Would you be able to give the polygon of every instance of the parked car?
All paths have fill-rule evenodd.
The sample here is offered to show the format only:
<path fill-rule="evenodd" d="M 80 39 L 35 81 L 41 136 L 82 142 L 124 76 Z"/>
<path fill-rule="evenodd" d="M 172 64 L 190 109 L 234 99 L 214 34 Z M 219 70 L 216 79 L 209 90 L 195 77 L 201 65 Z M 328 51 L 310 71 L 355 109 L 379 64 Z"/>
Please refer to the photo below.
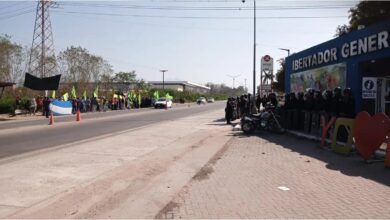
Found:
<path fill-rule="evenodd" d="M 167 99 L 163 97 L 164 98 L 160 98 L 155 102 L 154 107 L 157 108 L 171 108 L 172 106 L 172 101 L 173 100 Z"/>
<path fill-rule="evenodd" d="M 200 104 L 198 105 L 202 104 L 206 104 L 206 102 L 207 102 L 205 97 L 199 97 L 197 100 L 197 104 Z"/>
<path fill-rule="evenodd" d="M 207 102 L 210 103 L 214 103 L 215 101 L 215 99 L 213 98 L 208 98 Z"/>

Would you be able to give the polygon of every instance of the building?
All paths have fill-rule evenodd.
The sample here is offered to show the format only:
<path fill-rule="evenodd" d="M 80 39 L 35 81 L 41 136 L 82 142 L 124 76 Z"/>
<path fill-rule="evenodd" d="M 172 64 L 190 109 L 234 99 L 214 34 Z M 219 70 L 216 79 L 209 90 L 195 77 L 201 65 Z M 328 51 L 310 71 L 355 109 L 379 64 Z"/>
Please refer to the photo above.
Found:
<path fill-rule="evenodd" d="M 164 84 L 163 81 L 149 81 L 148 84 L 149 84 L 151 88 L 163 88 L 163 84 L 165 89 L 171 89 L 177 91 L 187 91 L 200 93 L 202 94 L 210 92 L 210 88 L 209 87 L 194 83 L 187 81 L 164 81 Z"/>
<path fill-rule="evenodd" d="M 346 88 L 347 87 L 351 88 L 356 101 L 356 111 L 367 111 L 371 114 L 378 112 L 385 112 L 390 116 L 390 21 L 386 21 L 350 33 L 323 43 L 292 55 L 286 58 L 285 92 L 301 92 L 308 88 L 312 88 L 323 91 L 327 89 L 332 90 L 336 87 Z"/>

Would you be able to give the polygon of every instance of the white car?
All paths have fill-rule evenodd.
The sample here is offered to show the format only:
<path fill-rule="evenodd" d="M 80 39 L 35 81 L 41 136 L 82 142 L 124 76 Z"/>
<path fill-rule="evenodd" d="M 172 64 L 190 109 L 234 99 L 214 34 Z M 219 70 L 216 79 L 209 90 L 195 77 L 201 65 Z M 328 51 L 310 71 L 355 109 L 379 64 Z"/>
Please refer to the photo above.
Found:
<path fill-rule="evenodd" d="M 157 108 L 171 108 L 172 106 L 172 100 L 164 98 L 160 98 L 155 102 L 154 107 Z"/>
<path fill-rule="evenodd" d="M 197 100 L 197 104 L 200 104 L 198 105 L 202 104 L 206 104 L 207 101 L 206 98 L 202 97 L 199 97 Z"/>

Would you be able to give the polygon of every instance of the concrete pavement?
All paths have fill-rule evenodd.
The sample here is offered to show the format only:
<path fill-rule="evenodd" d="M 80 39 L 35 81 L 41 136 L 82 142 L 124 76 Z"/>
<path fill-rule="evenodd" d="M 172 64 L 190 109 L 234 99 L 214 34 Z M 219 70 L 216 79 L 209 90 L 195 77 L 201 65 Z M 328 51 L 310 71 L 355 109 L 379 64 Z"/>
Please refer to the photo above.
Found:
<path fill-rule="evenodd" d="M 131 130 L 110 134 L 62 146 L 22 157 L 0 159 L 0 218 L 179 218 L 307 218 L 316 219 L 331 218 L 335 219 L 364 218 L 389 219 L 390 173 L 382 163 L 365 164 L 357 155 L 346 157 L 317 147 L 319 143 L 290 136 L 260 132 L 252 136 L 244 136 L 241 131 L 233 131 L 232 127 L 225 125 L 223 118 L 223 108 L 177 119 L 165 120 Z"/>
<path fill-rule="evenodd" d="M 0 218 L 153 218 L 188 182 L 210 158 L 218 152 L 231 137 L 227 135 L 231 127 L 224 125 L 224 122 L 214 120 L 223 117 L 223 110 L 220 109 L 174 120 L 165 121 L 131 131 L 118 133 L 99 139 L 85 141 L 62 147 L 58 149 L 11 160 L 7 158 L 0 161 Z"/>
<path fill-rule="evenodd" d="M 384 163 L 365 164 L 358 155 L 347 157 L 316 147 L 318 143 L 293 137 L 288 135 L 278 135 L 266 133 L 260 133 L 254 136 L 244 136 L 239 132 L 234 132 L 234 136 L 226 146 L 227 150 L 224 154 L 205 166 L 199 174 L 203 178 L 195 178 L 180 191 L 176 196 L 156 217 L 161 218 L 271 218 L 284 219 L 288 218 L 299 219 L 350 219 L 373 218 L 390 219 L 390 171 L 384 167 Z"/>

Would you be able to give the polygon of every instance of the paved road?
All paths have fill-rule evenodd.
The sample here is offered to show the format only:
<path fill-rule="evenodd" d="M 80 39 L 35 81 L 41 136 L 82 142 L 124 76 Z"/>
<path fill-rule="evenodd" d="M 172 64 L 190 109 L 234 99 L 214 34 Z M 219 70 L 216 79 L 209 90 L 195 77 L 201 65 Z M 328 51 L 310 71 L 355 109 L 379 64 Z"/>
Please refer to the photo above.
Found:
<path fill-rule="evenodd" d="M 199 106 L 193 105 L 190 107 L 181 107 L 173 108 L 167 111 L 163 110 L 148 109 L 137 112 L 127 111 L 122 111 L 87 115 L 83 115 L 83 121 L 79 123 L 73 122 L 60 122 L 63 121 L 70 121 L 71 119 L 64 118 L 56 121 L 56 124 L 52 126 L 47 126 L 47 120 L 41 120 L 10 123 L 5 123 L 0 130 L 0 158 L 3 158 L 31 151 L 48 148 L 64 144 L 113 133 L 148 125 L 168 120 L 172 120 L 203 112 L 221 109 L 222 112 L 224 107 L 224 102 L 216 102 L 216 103 Z"/>
<path fill-rule="evenodd" d="M 39 118 L 28 119 L 24 120 L 16 120 L 0 122 L 0 130 L 5 129 L 21 127 L 40 125 L 47 123 L 48 123 L 48 119 L 44 117 L 39 117 L 38 115 Z M 157 111 L 153 108 L 144 108 L 140 109 L 134 109 L 122 111 L 109 111 L 102 113 L 104 112 L 90 112 L 86 114 L 81 114 L 83 120 L 84 119 L 89 119 L 107 117 L 130 114 L 128 113 L 130 112 L 135 113 L 142 112 Z M 55 122 L 67 122 L 74 121 L 76 116 L 74 115 L 70 115 L 66 116 L 61 116 L 55 117 Z M 180 108 L 186 107 L 189 105 L 184 105 L 178 104 L 175 108 Z"/>

